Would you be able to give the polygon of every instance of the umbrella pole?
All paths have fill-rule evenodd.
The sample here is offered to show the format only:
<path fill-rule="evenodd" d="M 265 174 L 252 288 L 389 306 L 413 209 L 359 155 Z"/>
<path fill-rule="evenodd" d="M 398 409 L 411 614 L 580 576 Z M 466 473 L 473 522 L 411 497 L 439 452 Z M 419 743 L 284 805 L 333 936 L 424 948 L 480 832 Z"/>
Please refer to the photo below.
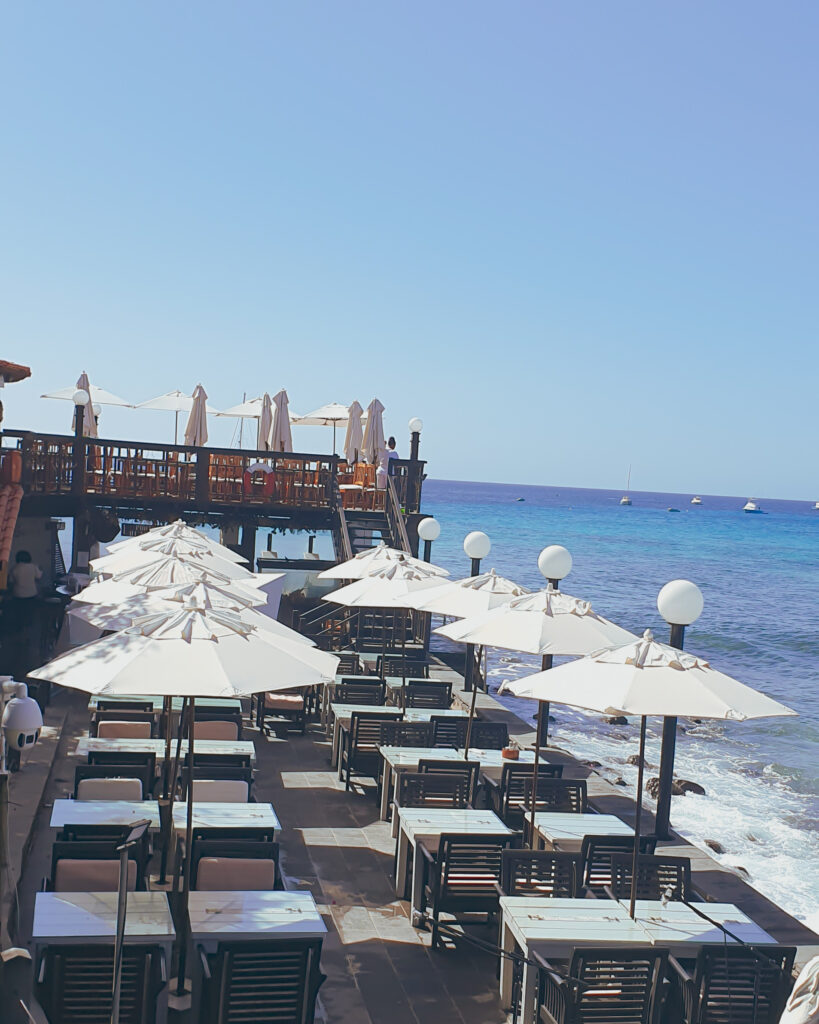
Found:
<path fill-rule="evenodd" d="M 163 849 L 160 870 L 159 884 L 166 884 L 167 859 L 170 848 L 172 833 L 173 805 L 176 786 L 178 778 L 182 739 L 186 718 L 187 698 L 183 698 L 180 713 L 179 724 L 175 754 L 169 780 L 169 802 L 167 814 L 167 819 L 165 823 Z M 178 877 L 175 872 L 172 890 L 176 892 Z"/>
<path fill-rule="evenodd" d="M 172 697 L 165 697 L 163 714 L 165 733 L 165 751 L 163 767 L 162 800 L 161 808 L 166 815 L 170 815 L 172 797 L 170 793 L 172 709 Z M 162 819 L 163 840 L 158 884 L 164 886 L 167 882 L 166 872 L 167 868 L 168 840 L 169 828 Z"/>
<path fill-rule="evenodd" d="M 535 836 L 535 819 L 539 769 L 540 751 L 540 744 L 538 740 L 541 730 L 541 722 L 543 715 L 544 703 L 546 704 L 547 712 L 548 717 L 548 703 L 538 701 L 538 711 L 537 734 L 534 751 L 530 809 L 530 814 L 531 818 L 530 825 L 529 846 L 534 850 Z"/>
<path fill-rule="evenodd" d="M 192 855 L 194 749 L 195 731 L 195 698 L 191 697 L 189 701 L 188 716 L 188 761 L 187 786 L 186 851 L 184 870 L 180 922 L 180 946 L 177 973 L 177 996 L 185 996 L 185 982 L 188 935 L 188 904 L 190 888 Z"/>
<path fill-rule="evenodd" d="M 545 714 L 538 716 L 537 743 L 538 747 L 546 747 L 548 738 L 548 727 L 550 708 L 549 702 L 543 702 L 545 705 Z M 545 671 L 550 670 L 553 666 L 553 656 L 550 654 L 543 654 L 542 659 L 541 671 Z"/>
<path fill-rule="evenodd" d="M 178 444 L 178 420 L 179 414 L 178 409 L 175 413 L 175 422 L 174 441 L 174 445 Z"/>
<path fill-rule="evenodd" d="M 643 784 L 646 735 L 646 717 L 642 715 L 641 722 L 637 790 L 637 800 L 635 814 L 635 836 L 632 863 L 632 881 L 629 912 L 631 918 L 635 919 L 638 866 L 638 861 L 640 842 Z"/>
<path fill-rule="evenodd" d="M 470 711 L 467 724 L 467 728 L 465 740 L 465 748 L 464 759 L 468 761 L 472 730 L 475 713 L 477 691 L 477 687 L 473 687 L 472 691 Z M 480 660 L 480 648 L 478 657 Z"/>

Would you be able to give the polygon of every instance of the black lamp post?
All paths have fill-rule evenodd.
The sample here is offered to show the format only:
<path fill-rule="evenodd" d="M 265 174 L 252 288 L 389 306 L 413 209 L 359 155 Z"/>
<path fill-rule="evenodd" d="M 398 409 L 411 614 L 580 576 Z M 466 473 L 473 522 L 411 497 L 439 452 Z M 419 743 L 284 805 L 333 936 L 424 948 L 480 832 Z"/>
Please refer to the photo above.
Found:
<path fill-rule="evenodd" d="M 441 528 L 437 520 L 432 517 L 427 517 L 418 524 L 417 531 L 418 539 L 424 542 L 423 559 L 427 563 L 431 562 L 431 553 L 432 543 L 439 537 Z M 426 612 L 423 630 L 424 650 L 428 650 L 431 618 L 431 614 Z"/>
<path fill-rule="evenodd" d="M 471 561 L 470 575 L 474 577 L 480 575 L 480 568 L 482 559 L 488 556 L 491 549 L 491 540 L 485 533 L 478 531 L 473 531 L 466 536 L 463 543 L 464 552 Z M 474 683 L 473 679 L 474 645 L 466 644 L 466 665 L 464 681 L 464 688 L 467 692 L 472 690 Z"/>
<path fill-rule="evenodd" d="M 561 580 L 570 573 L 572 566 L 572 556 L 566 548 L 560 545 L 550 545 L 542 550 L 538 558 L 538 567 L 542 575 L 547 579 L 549 589 L 558 591 Z M 549 702 L 539 702 L 538 708 L 536 750 L 546 746 L 548 737 Z M 541 671 L 550 670 L 553 664 L 553 656 L 550 652 L 542 655 Z"/>
<path fill-rule="evenodd" d="M 665 585 L 658 595 L 657 606 L 660 613 L 670 626 L 670 646 L 683 650 L 685 627 L 696 621 L 703 609 L 703 595 L 695 584 L 686 580 L 675 580 Z M 670 839 L 670 807 L 673 783 L 673 775 L 676 741 L 677 717 L 664 717 L 663 724 L 656 816 L 656 834 L 659 839 Z"/>

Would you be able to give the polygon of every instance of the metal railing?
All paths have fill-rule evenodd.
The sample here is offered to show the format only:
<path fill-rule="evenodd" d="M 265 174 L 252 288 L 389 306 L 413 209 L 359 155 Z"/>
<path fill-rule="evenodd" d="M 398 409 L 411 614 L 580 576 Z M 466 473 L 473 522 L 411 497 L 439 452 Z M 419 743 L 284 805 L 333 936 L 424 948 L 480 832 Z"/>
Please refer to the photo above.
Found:
<path fill-rule="evenodd" d="M 408 554 L 411 554 L 411 548 L 402 509 L 399 503 L 393 478 L 394 477 L 387 475 L 385 510 L 394 545 Z"/>

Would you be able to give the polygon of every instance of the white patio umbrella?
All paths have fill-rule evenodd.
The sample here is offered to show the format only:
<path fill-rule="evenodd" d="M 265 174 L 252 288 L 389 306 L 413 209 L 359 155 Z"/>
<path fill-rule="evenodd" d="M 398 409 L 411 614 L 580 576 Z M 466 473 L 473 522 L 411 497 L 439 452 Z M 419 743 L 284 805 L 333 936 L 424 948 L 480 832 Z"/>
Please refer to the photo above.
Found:
<path fill-rule="evenodd" d="M 407 609 L 406 598 L 418 591 L 442 586 L 447 582 L 430 566 L 404 556 L 386 567 L 379 569 L 363 579 L 359 579 L 325 596 L 323 600 L 353 608 Z M 402 656 L 405 652 L 406 628 L 404 615 L 401 636 Z M 386 631 L 384 631 L 383 653 L 386 653 Z"/>
<path fill-rule="evenodd" d="M 269 449 L 277 452 L 289 452 L 293 450 L 292 436 L 290 426 L 290 418 L 287 393 L 283 388 L 272 398 L 273 408 L 273 421 L 270 434 Z"/>
<path fill-rule="evenodd" d="M 189 525 L 180 519 L 151 529 L 140 535 L 126 538 L 107 545 L 107 553 L 112 554 L 138 547 L 147 549 L 151 546 L 160 544 L 167 540 L 176 539 L 184 540 L 193 545 L 209 551 L 227 560 L 243 563 L 247 560 L 229 548 Z"/>
<path fill-rule="evenodd" d="M 363 452 L 370 464 L 377 465 L 382 452 L 386 446 L 383 425 L 382 415 L 384 411 L 384 405 L 375 397 L 367 407 L 367 421 L 363 441 Z"/>
<path fill-rule="evenodd" d="M 98 695 L 140 695 L 155 694 L 188 698 L 188 764 L 186 853 L 191 856 L 193 816 L 193 784 L 195 697 L 239 697 L 258 692 L 295 689 L 333 680 L 339 659 L 304 644 L 296 644 L 249 624 L 238 614 L 185 600 L 169 612 L 140 620 L 128 629 L 64 654 L 37 670 L 37 678 Z M 184 925 L 180 932 L 180 995 L 184 990 L 184 955 L 187 937 Z M 186 916 L 190 879 L 190 862 L 183 883 L 183 921 Z"/>
<path fill-rule="evenodd" d="M 346 460 L 351 466 L 359 460 L 363 447 L 362 415 L 363 411 L 357 400 L 352 403 L 347 411 L 348 415 L 347 426 L 343 448 Z"/>
<path fill-rule="evenodd" d="M 190 414 L 193 405 L 194 397 L 179 390 L 175 390 L 138 404 L 136 408 L 170 412 L 174 412 L 174 444 L 178 443 L 178 429 L 179 413 L 185 413 Z M 221 415 L 218 411 L 206 404 L 206 412 L 210 415 Z"/>
<path fill-rule="evenodd" d="M 408 606 L 417 610 L 458 618 L 464 618 L 478 615 L 509 603 L 515 598 L 530 594 L 529 590 L 510 580 L 498 575 L 494 568 L 480 575 L 455 581 L 448 581 L 445 587 L 437 588 L 428 593 L 420 591 L 410 596 Z"/>
<path fill-rule="evenodd" d="M 708 662 L 655 641 L 650 630 L 646 630 L 642 638 L 634 638 L 625 645 L 598 651 L 580 659 L 508 684 L 506 688 L 517 696 L 533 698 L 541 702 L 557 702 L 609 715 L 641 716 L 641 723 L 635 827 L 636 838 L 630 913 L 634 918 L 636 891 L 636 858 L 639 847 L 647 716 L 689 717 L 741 722 L 752 719 L 796 715 L 792 709 L 712 668 Z"/>
<path fill-rule="evenodd" d="M 189 556 L 161 556 L 153 562 L 124 571 L 102 581 L 92 583 L 77 594 L 72 600 L 82 603 L 111 605 L 146 592 L 175 585 L 206 581 L 222 587 L 238 588 L 239 592 L 261 588 L 269 579 L 259 574 L 250 573 L 239 566 L 221 561 L 215 566 Z"/>
<path fill-rule="evenodd" d="M 261 416 L 262 400 L 262 396 L 258 396 L 250 399 L 246 399 L 242 402 L 225 410 L 220 411 L 217 415 L 223 417 L 257 419 Z"/>
<path fill-rule="evenodd" d="M 349 416 L 349 408 L 339 403 L 331 402 L 303 416 L 292 417 L 292 422 L 297 425 L 302 426 L 312 425 L 317 426 L 331 426 L 333 430 L 333 452 L 336 452 L 336 431 L 339 424 L 347 423 Z"/>
<path fill-rule="evenodd" d="M 193 399 L 184 437 L 186 445 L 193 447 L 201 447 L 205 445 L 208 439 L 207 422 L 207 395 L 202 385 L 198 384 L 193 393 Z"/>
<path fill-rule="evenodd" d="M 362 579 L 397 562 L 403 561 L 426 569 L 435 575 L 446 577 L 450 572 L 440 567 L 409 555 L 399 549 L 390 547 L 382 540 L 376 547 L 360 552 L 351 559 L 331 567 L 318 574 L 318 579 L 338 579 L 353 580 Z"/>
<path fill-rule="evenodd" d="M 56 391 L 41 395 L 41 398 L 64 400 L 73 402 L 75 393 L 80 389 L 88 392 L 90 400 L 84 407 L 83 420 L 83 436 L 92 437 L 97 437 L 97 429 L 96 420 L 93 409 L 93 405 L 109 405 L 127 407 L 132 407 L 132 403 L 101 388 L 90 384 L 87 373 L 83 371 L 74 387 L 61 388 Z"/>
<path fill-rule="evenodd" d="M 208 564 L 216 566 L 221 562 L 234 566 L 242 564 L 242 559 L 235 557 L 226 557 L 220 552 L 213 550 L 205 545 L 185 539 L 154 539 L 147 544 L 114 552 L 90 562 L 91 571 L 97 574 L 112 575 L 148 564 L 163 556 L 175 556 L 202 559 Z"/>

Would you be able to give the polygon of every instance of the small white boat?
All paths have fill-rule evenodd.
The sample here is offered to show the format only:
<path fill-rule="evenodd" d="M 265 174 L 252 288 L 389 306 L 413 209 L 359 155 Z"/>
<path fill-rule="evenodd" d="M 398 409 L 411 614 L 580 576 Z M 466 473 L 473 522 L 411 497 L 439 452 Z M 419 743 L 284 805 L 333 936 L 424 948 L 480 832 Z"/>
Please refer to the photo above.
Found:
<path fill-rule="evenodd" d="M 813 507 L 814 511 L 815 510 L 819 511 L 819 501 L 816 501 Z"/>
<path fill-rule="evenodd" d="M 626 494 L 621 497 L 619 504 L 622 506 L 631 506 L 632 502 L 628 494 Z M 630 484 L 631 464 L 629 467 L 627 481 L 627 493 L 630 488 Z"/>
<path fill-rule="evenodd" d="M 749 499 L 743 507 L 743 511 L 747 513 L 760 514 L 762 513 L 762 510 L 754 499 Z"/>
<path fill-rule="evenodd" d="M 701 505 L 703 504 L 702 500 L 700 496 L 695 496 L 691 498 L 690 504 L 695 505 Z"/>

